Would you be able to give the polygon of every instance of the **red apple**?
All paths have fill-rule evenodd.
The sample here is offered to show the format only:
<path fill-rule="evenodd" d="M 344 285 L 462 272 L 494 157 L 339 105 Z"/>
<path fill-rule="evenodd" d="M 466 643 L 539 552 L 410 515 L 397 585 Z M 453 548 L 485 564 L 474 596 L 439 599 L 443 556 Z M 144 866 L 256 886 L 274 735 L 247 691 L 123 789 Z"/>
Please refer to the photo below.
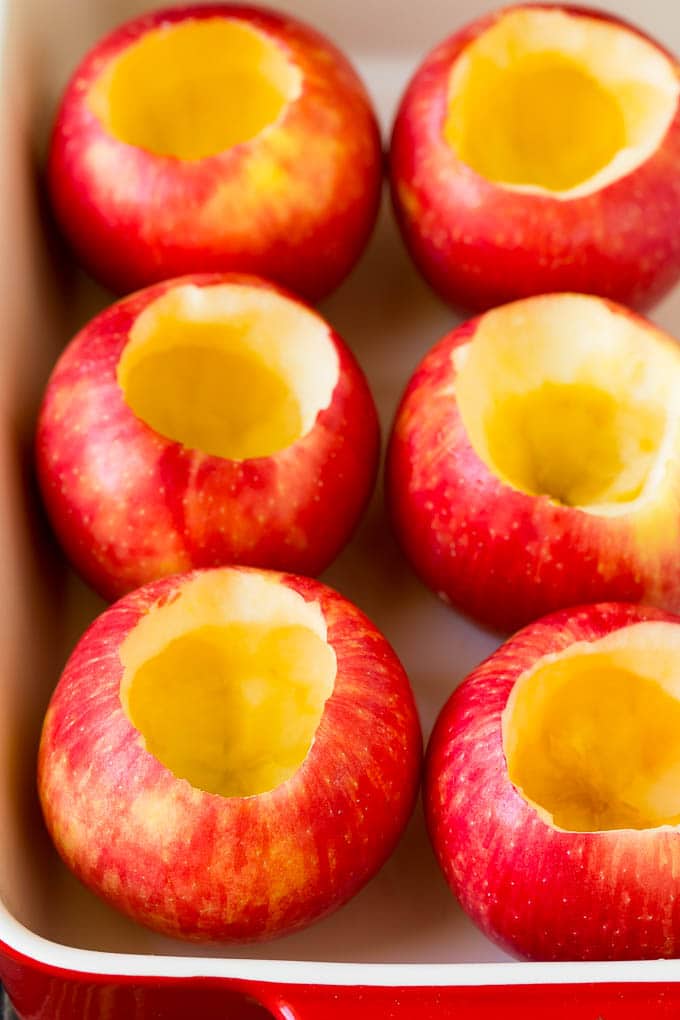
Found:
<path fill-rule="evenodd" d="M 418 69 L 405 94 L 395 122 L 390 152 L 393 202 L 406 244 L 422 273 L 444 299 L 456 305 L 481 309 L 540 292 L 569 290 L 596 293 L 630 305 L 646 307 L 666 292 L 680 276 L 680 157 L 679 66 L 675 58 L 634 27 L 608 15 L 590 10 L 544 4 L 510 6 L 469 24 L 435 48 Z"/>
<path fill-rule="evenodd" d="M 429 743 L 424 792 L 428 827 L 436 854 L 450 886 L 467 912 L 489 937 L 522 956 L 543 960 L 658 958 L 680 954 L 680 619 L 655 609 L 621 604 L 602 604 L 561 612 L 542 619 L 514 636 L 465 680 L 443 709 Z"/>
<path fill-rule="evenodd" d="M 326 567 L 348 539 L 371 493 L 377 468 L 379 433 L 374 403 L 363 374 L 347 347 L 322 318 L 292 297 L 255 278 L 230 275 L 188 277 L 156 285 L 112 305 L 85 326 L 61 355 L 47 386 L 37 429 L 37 467 L 45 502 L 55 529 L 72 562 L 95 589 L 110 599 L 157 577 L 194 568 L 235 562 L 314 575 Z"/>
<path fill-rule="evenodd" d="M 479 620 L 507 631 L 553 610 L 581 603 L 613 600 L 650 603 L 680 613 L 680 350 L 670 337 L 628 310 L 595 297 L 565 294 L 534 297 L 490 311 L 450 332 L 425 357 L 408 385 L 395 421 L 388 457 L 387 488 L 390 510 L 400 542 L 418 573 L 433 590 Z"/>
<path fill-rule="evenodd" d="M 65 863 L 95 892 L 137 921 L 165 934 L 198 940 L 263 940 L 297 929 L 343 904 L 376 872 L 393 849 L 411 813 L 418 788 L 421 747 L 419 723 L 407 676 L 386 640 L 356 607 L 322 584 L 309 579 L 241 568 L 219 568 L 160 580 L 127 596 L 100 616 L 77 645 L 55 691 L 46 716 L 39 753 L 39 790 L 47 826 Z"/>
<path fill-rule="evenodd" d="M 269 277 L 314 300 L 336 287 L 358 259 L 375 222 L 382 180 L 380 139 L 370 100 L 352 67 L 328 40 L 290 16 L 252 6 L 218 3 L 153 11 L 123 25 L 98 43 L 78 66 L 61 102 L 51 142 L 48 172 L 54 211 L 80 259 L 95 276 L 116 290 L 126 292 L 169 277 L 192 272 L 243 271 Z"/>

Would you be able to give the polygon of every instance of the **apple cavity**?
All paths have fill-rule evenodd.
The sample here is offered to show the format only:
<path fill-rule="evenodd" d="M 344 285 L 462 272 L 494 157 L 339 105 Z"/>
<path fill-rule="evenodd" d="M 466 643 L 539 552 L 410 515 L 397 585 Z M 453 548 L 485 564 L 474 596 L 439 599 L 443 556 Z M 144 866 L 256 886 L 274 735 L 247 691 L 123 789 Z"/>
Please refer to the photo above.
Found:
<path fill-rule="evenodd" d="M 673 57 L 635 28 L 605 14 L 572 7 L 540 4 L 511 6 L 468 25 L 443 42 L 426 58 L 408 87 L 395 121 L 391 150 L 392 191 L 396 213 L 411 254 L 431 285 L 452 304 L 482 309 L 517 298 L 550 291 L 590 292 L 643 308 L 671 288 L 680 273 L 680 239 L 674 225 L 680 216 L 680 132 L 678 65 Z"/>
<path fill-rule="evenodd" d="M 406 675 L 387 641 L 358 609 L 327 587 L 309 579 L 239 568 L 222 568 L 163 579 L 133 592 L 103 613 L 84 635 L 69 660 L 47 711 L 39 753 L 39 791 L 47 826 L 64 861 L 92 891 L 139 922 L 165 934 L 196 940 L 250 940 L 270 938 L 299 928 L 343 904 L 377 871 L 394 847 L 412 811 L 419 784 L 421 738 L 416 709 Z"/>
<path fill-rule="evenodd" d="M 59 222 L 84 265 L 100 280 L 118 291 L 127 292 L 164 279 L 192 272 L 237 271 L 264 275 L 315 301 L 338 285 L 359 257 L 376 220 L 382 181 L 380 137 L 370 101 L 350 63 L 328 40 L 290 16 L 255 6 L 216 3 L 157 10 L 128 22 L 99 41 L 77 67 L 59 107 L 50 146 L 48 173 L 51 195 Z"/>
<path fill-rule="evenodd" d="M 586 602 L 613 600 L 648 603 L 680 611 L 680 405 L 680 351 L 672 339 L 630 311 L 595 297 L 565 294 L 541 296 L 503 306 L 453 330 L 426 355 L 409 384 L 396 417 L 388 457 L 387 486 L 389 507 L 401 544 L 421 577 L 441 596 L 488 625 L 509 630 L 556 609 Z"/>
<path fill-rule="evenodd" d="M 189 277 L 156 285 L 109 307 L 87 325 L 64 351 L 48 383 L 38 423 L 37 462 L 43 494 L 54 527 L 72 561 L 94 588 L 110 599 L 158 577 L 196 567 L 238 563 L 316 574 L 327 566 L 347 541 L 371 493 L 377 468 L 379 436 L 376 412 L 365 378 L 347 347 L 321 318 L 296 299 L 257 279 L 232 275 Z"/>
<path fill-rule="evenodd" d="M 444 707 L 429 743 L 425 788 L 427 823 L 435 851 L 449 884 L 470 916 L 492 939 L 519 955 L 540 960 L 631 959 L 679 956 L 680 947 L 680 619 L 655 609 L 621 604 L 601 604 L 561 612 L 537 621 L 511 639 L 466 679 Z"/>

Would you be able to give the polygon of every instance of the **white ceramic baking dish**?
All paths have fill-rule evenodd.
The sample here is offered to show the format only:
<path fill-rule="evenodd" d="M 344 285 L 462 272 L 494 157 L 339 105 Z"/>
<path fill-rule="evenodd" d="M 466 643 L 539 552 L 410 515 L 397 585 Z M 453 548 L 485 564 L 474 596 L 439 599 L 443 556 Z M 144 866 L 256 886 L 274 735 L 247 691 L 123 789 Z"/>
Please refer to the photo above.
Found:
<path fill-rule="evenodd" d="M 0 649 L 0 975 L 25 1020 L 80 1018 L 280 1018 L 310 1020 L 325 1017 L 538 1017 L 625 1020 L 648 1006 L 656 1019 L 680 1017 L 680 962 L 548 966 L 511 962 L 470 924 L 451 898 L 429 848 L 419 812 L 393 858 L 367 888 L 340 912 L 306 931 L 272 944 L 219 950 L 189 947 L 151 934 L 119 916 L 78 885 L 59 862 L 43 830 L 34 787 L 35 752 L 43 710 L 70 645 L 102 605 L 68 572 L 46 528 L 35 492 L 31 464 L 32 428 L 41 388 L 62 344 L 90 314 L 110 300 L 74 267 L 51 226 L 41 184 L 41 161 L 56 99 L 78 57 L 107 29 L 144 8 L 135 0 L 0 0 L 2 91 L 0 97 L 0 242 Z M 361 606 L 391 640 L 411 676 L 426 732 L 453 687 L 499 640 L 474 626 L 440 603 L 414 579 L 386 528 L 379 491 L 358 535 L 324 579 Z M 361 264 L 322 310 L 358 354 L 372 384 L 386 433 L 403 385 L 422 354 L 455 320 L 418 277 L 402 248 L 386 201 L 379 227 Z M 392 113 L 410 73 L 433 42 L 492 6 L 472 0 L 296 0 L 282 0 L 279 6 L 319 27 L 345 49 L 362 72 L 379 110 L 387 139 Z M 671 0 L 621 0 L 601 5 L 635 21 L 676 51 L 680 51 L 680 14 Z M 658 322 L 680 335 L 680 289 L 653 314 Z"/>

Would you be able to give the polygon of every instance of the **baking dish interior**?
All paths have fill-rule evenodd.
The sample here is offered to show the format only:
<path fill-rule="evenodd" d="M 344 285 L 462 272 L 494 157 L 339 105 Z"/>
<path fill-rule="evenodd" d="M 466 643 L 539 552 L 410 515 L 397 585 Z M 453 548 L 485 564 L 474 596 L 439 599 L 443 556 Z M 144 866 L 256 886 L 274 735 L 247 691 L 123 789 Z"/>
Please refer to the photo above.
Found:
<path fill-rule="evenodd" d="M 135 0 L 90 4 L 82 0 L 56 5 L 50 0 L 10 0 L 6 15 L 3 69 L 7 85 L 0 92 L 3 170 L 0 180 L 0 235 L 5 239 L 7 286 L 0 288 L 0 416 L 0 568 L 2 572 L 0 622 L 3 674 L 0 690 L 0 897 L 7 911 L 0 916 L 0 940 L 12 945 L 19 925 L 48 942 L 35 943 L 34 955 L 50 960 L 48 943 L 103 953 L 219 958 L 225 960 L 296 960 L 365 963 L 488 963 L 508 960 L 470 924 L 449 895 L 428 844 L 420 808 L 394 857 L 364 891 L 339 912 L 306 931 L 273 943 L 257 946 L 194 947 L 157 936 L 124 919 L 80 886 L 60 863 L 43 829 L 35 789 L 35 756 L 43 712 L 66 657 L 78 635 L 103 605 L 69 570 L 54 543 L 40 509 L 32 471 L 32 431 L 41 389 L 62 345 L 88 317 L 111 300 L 73 265 L 51 222 L 42 187 L 40 167 L 56 99 L 78 57 L 107 29 L 144 8 Z M 456 683 L 499 642 L 444 606 L 414 579 L 385 527 L 380 490 L 356 537 L 324 578 L 364 609 L 392 642 L 409 673 L 418 701 L 425 734 Z M 385 203 L 377 232 L 359 268 L 321 309 L 356 352 L 370 380 L 386 434 L 405 381 L 426 349 L 455 322 L 409 264 Z M 373 94 L 386 130 L 403 86 L 426 47 L 486 6 L 468 2 L 451 7 L 435 0 L 413 21 L 406 0 L 347 6 L 313 0 L 277 4 L 321 27 L 352 55 Z M 680 296 L 667 302 L 655 317 L 670 329 L 680 320 Z M 680 23 L 659 33 L 667 41 L 674 30 L 680 43 Z"/>

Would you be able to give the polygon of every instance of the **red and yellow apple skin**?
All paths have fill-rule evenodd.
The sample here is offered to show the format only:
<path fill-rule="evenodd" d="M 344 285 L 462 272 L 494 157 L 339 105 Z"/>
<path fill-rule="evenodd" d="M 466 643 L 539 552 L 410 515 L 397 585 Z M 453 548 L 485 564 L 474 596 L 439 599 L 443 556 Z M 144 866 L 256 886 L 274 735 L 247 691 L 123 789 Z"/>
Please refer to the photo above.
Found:
<path fill-rule="evenodd" d="M 506 633 L 555 610 L 589 602 L 619 601 L 657 605 L 672 612 L 680 612 L 678 533 L 680 526 L 680 479 L 654 515 L 630 513 L 608 517 L 557 503 L 546 496 L 519 491 L 495 475 L 473 449 L 458 408 L 454 390 L 456 371 L 452 358 L 454 350 L 472 339 L 484 316 L 468 321 L 444 336 L 426 355 L 409 382 L 397 412 L 390 439 L 386 465 L 386 494 L 388 509 L 399 543 L 422 580 L 439 596 L 487 626 Z M 622 306 L 610 305 L 617 314 L 636 316 Z"/>
<path fill-rule="evenodd" d="M 51 197 L 58 221 L 80 260 L 94 276 L 118 293 L 125 293 L 173 276 L 197 272 L 243 271 L 270 278 L 315 302 L 338 286 L 360 256 L 376 221 L 382 183 L 382 151 L 376 119 L 365 89 L 347 59 L 323 36 L 290 16 L 254 6 L 234 4 L 208 4 L 155 11 L 125 24 L 97 43 L 77 68 L 61 101 L 50 144 L 48 174 Z M 111 61 L 151 30 L 193 19 L 218 18 L 240 19 L 278 44 L 303 75 L 302 93 L 290 104 L 281 120 L 254 138 L 208 158 L 189 160 L 160 156 L 114 138 L 87 104 L 89 90 Z"/>
<path fill-rule="evenodd" d="M 620 604 L 600 604 L 552 614 L 519 632 L 468 676 L 443 708 L 428 745 L 424 785 L 426 819 L 432 844 L 450 887 L 473 920 L 492 939 L 513 953 L 535 960 L 632 959 L 677 956 L 680 951 L 680 893 L 676 880 L 680 858 L 680 833 L 676 828 L 626 829 L 592 832 L 568 832 L 551 827 L 517 790 L 510 780 L 502 744 L 501 717 L 515 682 L 543 656 L 562 651 L 575 642 L 588 642 L 642 621 L 666 621 L 680 626 L 680 620 L 657 609 Z"/>
<path fill-rule="evenodd" d="M 154 300 L 176 285 L 244 284 L 277 290 L 264 281 L 234 274 L 193 276 L 161 283 L 118 301 L 88 323 L 66 348 L 50 376 L 39 415 L 36 439 L 37 470 L 44 501 L 55 532 L 72 563 L 93 588 L 109 601 L 158 577 L 195 568 L 237 563 L 314 575 L 326 568 L 350 537 L 370 497 L 377 472 L 380 442 L 377 413 L 365 376 L 348 348 L 329 326 L 329 333 L 339 360 L 339 375 L 329 406 L 319 413 L 311 430 L 292 445 L 269 456 L 243 460 L 230 460 L 190 449 L 153 431 L 129 409 L 117 380 L 116 368 L 137 316 Z"/>
<path fill-rule="evenodd" d="M 97 894 L 141 923 L 169 935 L 199 940 L 262 940 L 293 931 L 341 906 L 378 870 L 393 849 L 412 812 L 419 785 L 422 741 L 416 708 L 406 674 L 388 643 L 359 609 L 320 582 L 288 575 L 269 576 L 320 606 L 337 660 L 336 681 L 307 757 L 292 777 L 269 792 L 247 797 L 224 797 L 199 790 L 175 775 L 144 749 L 139 735 L 122 710 L 119 692 L 123 669 L 118 649 L 130 631 L 153 606 L 174 600 L 197 573 L 163 579 L 134 592 L 105 611 L 86 632 L 69 659 L 46 714 L 39 754 L 38 785 L 47 826 L 65 863 Z"/>
<path fill-rule="evenodd" d="M 423 276 L 442 298 L 456 308 L 483 310 L 517 298 L 556 291 L 594 293 L 642 310 L 652 305 L 672 287 L 680 275 L 680 238 L 674 226 L 680 216 L 680 108 L 655 153 L 633 171 L 591 194 L 567 199 L 513 190 L 483 177 L 458 158 L 444 136 L 449 74 L 465 47 L 516 6 L 511 6 L 487 15 L 461 29 L 436 47 L 418 68 L 405 93 L 394 124 L 390 154 L 391 189 L 395 214 L 408 250 Z M 552 8 L 621 25 L 648 39 L 640 30 L 606 13 L 566 6 L 539 4 L 537 8 Z"/>

